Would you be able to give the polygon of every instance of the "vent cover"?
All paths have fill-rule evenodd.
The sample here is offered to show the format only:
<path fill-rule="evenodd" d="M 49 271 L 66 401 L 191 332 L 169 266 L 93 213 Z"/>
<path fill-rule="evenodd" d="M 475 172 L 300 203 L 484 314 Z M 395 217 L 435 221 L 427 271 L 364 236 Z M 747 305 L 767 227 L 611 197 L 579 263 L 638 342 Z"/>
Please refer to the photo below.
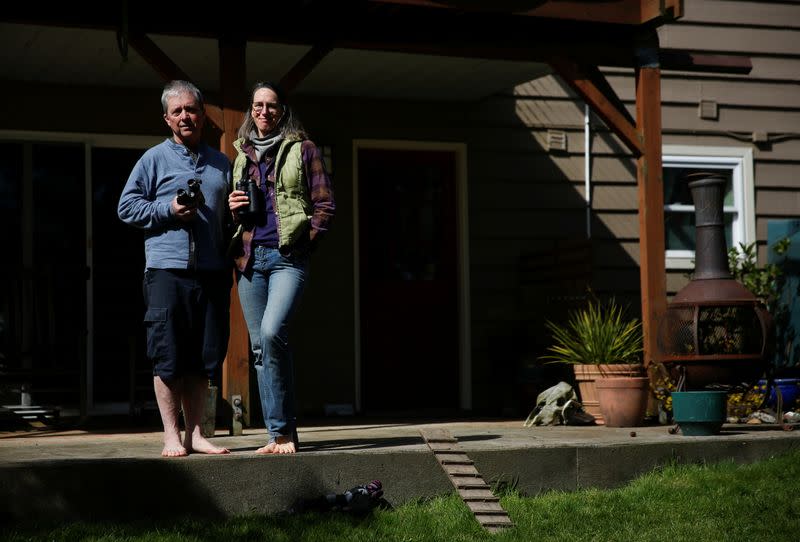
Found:
<path fill-rule="evenodd" d="M 560 151 L 564 152 L 567 151 L 567 136 L 565 132 L 560 130 L 547 130 L 547 142 L 549 151 Z"/>
<path fill-rule="evenodd" d="M 701 100 L 699 104 L 698 111 L 699 116 L 701 119 L 714 120 L 718 120 L 718 105 L 716 101 L 712 100 Z"/>

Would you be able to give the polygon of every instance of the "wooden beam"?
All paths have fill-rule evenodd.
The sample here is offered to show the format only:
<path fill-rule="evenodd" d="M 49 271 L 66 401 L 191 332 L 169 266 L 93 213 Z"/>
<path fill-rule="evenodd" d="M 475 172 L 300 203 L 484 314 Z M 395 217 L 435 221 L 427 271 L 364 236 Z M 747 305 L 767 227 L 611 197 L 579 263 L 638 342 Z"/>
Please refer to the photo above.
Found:
<path fill-rule="evenodd" d="M 473 41 L 472 43 L 427 41 L 418 40 L 413 42 L 389 41 L 366 39 L 348 39 L 336 40 L 334 48 L 354 49 L 368 51 L 378 51 L 460 58 L 474 58 L 478 59 L 546 63 L 555 55 L 563 55 L 572 58 L 578 58 L 585 63 L 613 67 L 632 67 L 631 62 L 625 59 L 624 54 L 630 50 L 629 46 L 620 47 L 615 44 L 599 43 L 595 46 L 587 42 L 570 42 L 562 44 L 551 42 L 519 46 L 505 46 Z"/>
<path fill-rule="evenodd" d="M 637 160 L 637 172 L 639 219 L 640 269 L 642 318 L 644 341 L 644 361 L 646 365 L 660 361 L 661 357 L 657 342 L 657 327 L 666 311 L 666 283 L 663 199 L 660 73 L 660 67 L 642 67 L 636 69 L 636 107 L 637 129 L 643 136 L 644 152 Z"/>
<path fill-rule="evenodd" d="M 128 43 L 159 75 L 165 82 L 173 80 L 180 80 L 191 81 L 191 78 L 165 53 L 148 37 L 143 34 L 132 34 L 128 36 Z M 222 130 L 223 125 L 222 112 L 217 105 L 206 102 L 205 106 L 207 119 L 215 129 Z"/>
<path fill-rule="evenodd" d="M 246 41 L 237 39 L 226 37 L 219 40 L 220 64 L 221 113 L 223 121 L 223 128 L 220 140 L 220 148 L 232 161 L 237 153 L 232 145 L 244 115 L 243 105 L 247 102 L 246 89 Z M 223 366 L 222 391 L 223 400 L 228 402 L 233 413 L 233 397 L 241 397 L 242 419 L 231 419 L 231 433 L 241 434 L 242 425 L 250 425 L 249 369 L 250 359 L 249 336 L 238 296 L 235 280 L 231 292 L 230 319 L 230 334 L 225 362 Z"/>
<path fill-rule="evenodd" d="M 644 153 L 644 146 L 641 135 L 636 129 L 632 119 L 613 90 L 602 75 L 596 68 L 590 69 L 583 68 L 573 61 L 564 57 L 554 57 L 549 62 L 558 75 L 577 93 L 638 158 Z"/>
<path fill-rule="evenodd" d="M 642 0 L 641 5 L 640 18 L 642 23 L 657 20 L 664 19 L 672 21 L 683 16 L 684 11 L 683 6 L 684 0 Z"/>
<path fill-rule="evenodd" d="M 128 38 L 128 43 L 165 81 L 178 80 L 182 80 L 191 81 L 191 78 L 176 64 L 148 37 L 144 34 L 130 34 Z"/>
<path fill-rule="evenodd" d="M 499 12 L 518 15 L 621 24 L 636 25 L 663 18 L 672 19 L 682 16 L 683 11 L 682 0 L 620 0 L 600 2 L 593 2 L 585 0 L 499 0 L 480 2 L 469 0 L 369 0 L 373 2 L 430 8 L 438 8 L 469 11 Z"/>
<path fill-rule="evenodd" d="M 223 111 L 221 107 L 214 103 L 210 103 L 206 98 L 205 107 L 207 120 L 213 124 L 218 130 L 222 131 L 224 124 Z"/>
<path fill-rule="evenodd" d="M 589 65 L 581 65 L 580 69 L 610 103 L 627 121 L 631 126 L 635 126 L 636 121 L 625 106 L 623 102 L 619 97 L 604 75 L 597 66 Z"/>
<path fill-rule="evenodd" d="M 498 45 L 493 37 L 494 44 L 475 40 L 463 42 L 452 36 L 448 42 L 437 42 L 420 38 L 395 42 L 389 34 L 382 34 L 386 39 L 382 42 L 371 40 L 360 42 L 349 39 L 337 41 L 336 46 L 359 49 L 394 51 L 494 59 L 533 60 L 542 60 L 544 55 L 567 51 L 569 58 L 581 58 L 583 62 L 591 62 L 602 65 L 617 66 L 630 65 L 624 42 L 598 41 L 593 44 L 582 41 L 571 40 L 560 45 L 553 41 L 554 37 L 542 36 L 544 40 L 538 42 Z M 690 50 L 678 49 L 662 49 L 658 52 L 661 70 L 670 70 L 711 73 L 748 74 L 752 71 L 752 62 L 749 56 L 699 53 Z M 146 44 L 134 44 L 131 37 L 131 45 L 161 73 L 169 73 L 171 61 L 148 39 Z M 318 52 L 310 52 L 296 65 L 299 71 L 302 61 L 311 62 L 316 55 L 321 55 L 317 63 L 332 47 L 326 46 Z M 317 64 L 313 63 L 308 72 Z"/>
<path fill-rule="evenodd" d="M 332 44 L 316 44 L 281 78 L 279 83 L 285 92 L 291 94 L 294 90 L 313 70 L 324 58 L 332 49 Z"/>
<path fill-rule="evenodd" d="M 749 74 L 752 70 L 752 63 L 750 57 L 729 55 L 711 54 L 701 54 L 686 50 L 661 49 L 659 53 L 660 64 L 662 69 L 684 71 L 714 73 Z"/>
<path fill-rule="evenodd" d="M 528 10 L 525 14 L 530 16 L 554 18 L 629 25 L 638 25 L 670 15 L 667 11 L 648 9 L 647 5 L 651 0 L 618 0 L 611 2 L 588 2 L 582 0 L 545 1 L 541 6 Z"/>
<path fill-rule="evenodd" d="M 220 148 L 232 161 L 235 157 L 236 153 L 232 145 L 237 136 L 238 129 L 242 122 L 245 110 L 245 106 L 249 107 L 246 86 L 246 41 L 242 39 L 236 39 L 222 36 L 219 40 L 220 62 L 220 95 L 222 111 L 224 119 L 224 133 Z"/>
<path fill-rule="evenodd" d="M 528 61 L 544 61 L 555 53 L 580 60 L 586 64 L 633 67 L 630 55 L 630 36 L 637 26 L 575 19 L 521 16 L 494 10 L 488 12 L 433 8 L 422 5 L 383 5 L 373 2 L 288 2 L 274 5 L 273 18 L 288 22 L 260 32 L 248 31 L 247 42 L 280 43 L 309 46 L 320 41 L 321 36 L 335 48 L 350 48 L 460 57 Z M 226 21 L 208 17 L 201 11 L 183 14 L 179 24 L 159 16 L 161 6 L 149 1 L 129 3 L 131 27 L 139 34 L 161 34 L 218 39 L 226 30 Z M 9 9 L 0 10 L 0 21 L 75 28 L 114 30 L 119 27 L 119 15 L 78 5 L 58 6 L 45 12 L 28 5 L 9 5 Z M 335 25 L 329 24 L 333 16 L 342 19 Z"/>

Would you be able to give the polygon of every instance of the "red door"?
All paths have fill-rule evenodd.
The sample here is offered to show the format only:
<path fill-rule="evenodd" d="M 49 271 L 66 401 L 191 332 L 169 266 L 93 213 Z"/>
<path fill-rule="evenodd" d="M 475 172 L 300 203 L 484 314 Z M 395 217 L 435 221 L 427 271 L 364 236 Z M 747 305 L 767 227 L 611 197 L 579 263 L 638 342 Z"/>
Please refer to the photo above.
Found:
<path fill-rule="evenodd" d="M 360 149 L 358 153 L 359 188 L 359 244 L 360 258 L 362 394 L 364 411 L 368 413 L 393 412 L 428 414 L 456 411 L 458 404 L 458 273 L 457 266 L 455 153 L 447 151 Z"/>

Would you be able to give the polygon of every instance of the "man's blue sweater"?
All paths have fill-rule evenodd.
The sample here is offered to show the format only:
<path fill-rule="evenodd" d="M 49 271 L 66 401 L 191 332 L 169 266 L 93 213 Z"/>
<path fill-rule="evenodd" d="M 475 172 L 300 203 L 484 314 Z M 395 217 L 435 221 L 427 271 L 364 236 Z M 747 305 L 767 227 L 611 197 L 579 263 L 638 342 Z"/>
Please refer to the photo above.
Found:
<path fill-rule="evenodd" d="M 118 207 L 118 216 L 126 223 L 144 230 L 145 242 L 146 268 L 169 269 L 222 270 L 230 265 L 225 256 L 226 247 L 225 228 L 228 213 L 227 196 L 230 183 L 230 163 L 225 155 L 203 143 L 198 146 L 196 160 L 186 147 L 170 138 L 145 152 L 133 169 L 121 195 Z M 187 182 L 192 179 L 200 179 L 204 200 L 193 222 L 183 222 L 172 214 L 171 203 L 180 188 L 187 190 Z"/>

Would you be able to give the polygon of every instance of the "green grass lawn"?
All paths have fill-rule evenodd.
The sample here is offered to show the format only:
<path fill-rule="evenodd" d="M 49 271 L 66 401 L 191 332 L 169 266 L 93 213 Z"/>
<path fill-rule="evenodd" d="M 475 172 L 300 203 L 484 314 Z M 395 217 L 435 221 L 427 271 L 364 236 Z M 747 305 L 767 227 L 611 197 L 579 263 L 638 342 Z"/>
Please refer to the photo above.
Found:
<path fill-rule="evenodd" d="M 471 541 L 476 540 L 557 542 L 584 541 L 700 541 L 795 542 L 800 540 L 800 450 L 790 454 L 747 465 L 736 465 L 731 462 L 709 465 L 675 465 L 660 469 L 616 490 L 585 490 L 574 492 L 553 492 L 535 497 L 524 497 L 509 491 L 503 495 L 501 503 L 517 526 L 494 535 L 483 531 L 460 500 L 454 495 L 405 505 L 392 510 L 377 510 L 365 517 L 353 517 L 342 513 L 247 517 L 218 522 L 186 520 L 170 524 L 146 522 L 131 524 L 76 523 L 54 528 L 0 532 L 4 541 L 109 541 L 259 541 L 272 542 L 287 541 L 354 542 Z"/>

